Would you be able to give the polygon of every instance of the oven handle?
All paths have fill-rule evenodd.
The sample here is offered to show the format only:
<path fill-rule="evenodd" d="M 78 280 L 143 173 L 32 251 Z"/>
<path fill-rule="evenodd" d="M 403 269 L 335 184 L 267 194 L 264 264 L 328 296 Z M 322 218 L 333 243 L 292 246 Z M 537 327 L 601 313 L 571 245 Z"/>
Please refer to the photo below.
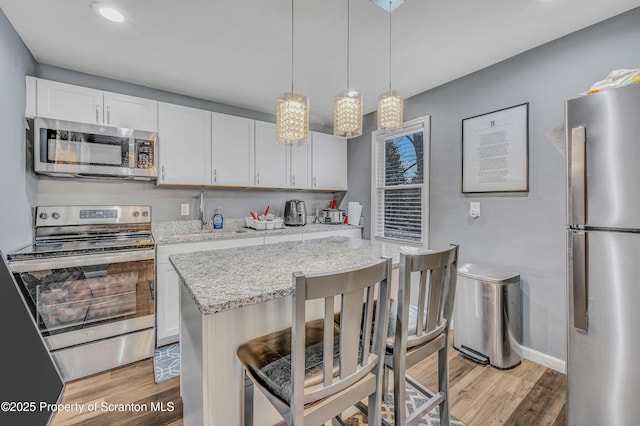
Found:
<path fill-rule="evenodd" d="M 10 262 L 9 266 L 12 272 L 18 273 L 55 269 L 105 264 L 120 263 L 154 259 L 155 253 L 155 249 L 148 249 L 146 250 L 141 250 L 112 253 L 107 253 L 65 257 L 25 260 L 14 261 Z"/>

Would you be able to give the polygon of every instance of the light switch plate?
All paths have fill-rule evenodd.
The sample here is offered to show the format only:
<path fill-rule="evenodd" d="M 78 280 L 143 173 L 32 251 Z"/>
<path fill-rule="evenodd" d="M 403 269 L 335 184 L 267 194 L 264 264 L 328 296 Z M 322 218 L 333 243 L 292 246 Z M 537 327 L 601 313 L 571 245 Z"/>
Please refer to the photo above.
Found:
<path fill-rule="evenodd" d="M 480 202 L 470 202 L 470 216 L 475 219 L 475 218 L 480 217 Z"/>
<path fill-rule="evenodd" d="M 189 204 L 187 203 L 185 204 L 181 204 L 181 214 L 182 216 L 186 216 L 189 215 Z"/>

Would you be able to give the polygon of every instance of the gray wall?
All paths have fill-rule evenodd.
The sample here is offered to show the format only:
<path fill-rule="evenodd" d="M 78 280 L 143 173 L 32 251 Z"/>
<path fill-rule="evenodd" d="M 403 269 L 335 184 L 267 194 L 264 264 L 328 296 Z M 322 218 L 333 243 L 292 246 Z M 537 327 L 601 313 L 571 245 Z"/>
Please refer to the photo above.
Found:
<path fill-rule="evenodd" d="M 524 345 L 533 349 L 564 360 L 566 355 L 565 240 L 565 158 L 546 140 L 545 133 L 564 120 L 564 100 L 583 92 L 614 69 L 627 68 L 640 68 L 640 8 L 628 12 L 406 100 L 405 105 L 405 120 L 431 115 L 430 228 L 430 247 L 443 247 L 450 243 L 460 244 L 460 261 L 507 266 L 521 273 L 524 299 Z M 530 190 L 528 194 L 512 195 L 463 196 L 460 191 L 461 171 L 461 119 L 525 102 L 530 102 L 529 165 Z M 363 201 L 365 216 L 370 216 L 370 181 L 371 131 L 375 129 L 375 115 L 368 115 L 363 136 L 349 142 L 349 191 L 345 198 Z M 475 221 L 469 217 L 469 201 L 481 201 L 481 217 Z"/>
<path fill-rule="evenodd" d="M 36 62 L 2 11 L 0 10 L 0 80 L 0 129 L 2 136 L 0 143 L 2 144 L 0 160 L 0 248 L 5 254 L 31 242 L 31 208 L 35 203 L 35 179 L 26 167 L 27 157 L 25 137 L 25 75 L 35 72 Z"/>
<path fill-rule="evenodd" d="M 184 218 L 196 218 L 195 209 L 196 205 L 195 200 L 201 188 L 167 187 L 156 187 L 154 183 L 117 181 L 109 180 L 82 180 L 37 176 L 37 205 L 58 204 L 151 204 L 154 220 L 174 220 Z M 39 64 L 35 76 L 46 79 L 141 97 L 265 121 L 275 122 L 272 115 L 176 94 L 51 66 Z M 285 201 L 289 199 L 301 199 L 306 201 L 309 212 L 327 207 L 330 200 L 336 197 L 340 200 L 344 193 L 334 194 L 295 190 L 286 191 L 213 189 L 205 189 L 207 218 L 211 218 L 216 207 L 222 207 L 223 216 L 227 218 L 236 218 L 248 216 L 250 211 L 263 211 L 269 203 L 273 213 L 282 215 Z M 190 203 L 192 214 L 187 217 L 180 216 L 180 207 L 181 203 Z M 327 132 L 333 131 L 316 127 L 315 130 Z"/>

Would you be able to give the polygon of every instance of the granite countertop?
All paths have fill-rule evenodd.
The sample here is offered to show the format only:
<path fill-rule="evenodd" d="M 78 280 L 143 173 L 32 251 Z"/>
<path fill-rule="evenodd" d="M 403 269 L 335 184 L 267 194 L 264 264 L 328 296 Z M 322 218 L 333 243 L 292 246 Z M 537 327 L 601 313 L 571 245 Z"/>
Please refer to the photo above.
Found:
<path fill-rule="evenodd" d="M 348 269 L 373 263 L 382 256 L 392 256 L 394 268 L 398 267 L 401 245 L 343 237 L 330 237 L 312 240 L 287 242 L 266 245 L 171 255 L 170 260 L 202 314 L 206 315 L 237 308 L 285 296 L 292 294 L 292 273 L 298 270 L 307 274 L 323 273 Z"/>
<path fill-rule="evenodd" d="M 351 225 L 338 225 L 316 224 L 308 222 L 306 226 L 286 226 L 280 229 L 264 230 L 257 230 L 244 227 L 242 219 L 230 219 L 224 221 L 224 228 L 219 230 L 213 230 L 209 223 L 204 230 L 201 230 L 201 224 L 199 220 L 193 220 L 158 222 L 152 223 L 152 232 L 157 245 L 234 239 L 240 239 L 293 234 L 300 234 L 329 231 L 334 230 L 359 228 Z"/>

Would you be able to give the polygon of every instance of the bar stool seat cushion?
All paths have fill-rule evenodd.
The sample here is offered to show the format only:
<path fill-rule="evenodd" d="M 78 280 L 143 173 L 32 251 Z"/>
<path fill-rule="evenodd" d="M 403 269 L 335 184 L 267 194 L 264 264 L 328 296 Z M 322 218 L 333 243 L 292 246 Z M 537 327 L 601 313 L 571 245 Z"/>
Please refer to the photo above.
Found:
<path fill-rule="evenodd" d="M 288 405 L 291 400 L 291 327 L 271 334 L 254 339 L 240 346 L 237 353 L 241 362 L 254 378 L 263 386 Z M 305 368 L 305 387 L 316 385 L 323 382 L 323 347 L 322 342 L 324 329 L 322 319 L 306 323 L 305 341 L 306 345 Z M 339 328 L 334 326 L 333 376 L 337 377 L 339 369 L 338 343 L 339 339 Z"/>
<path fill-rule="evenodd" d="M 387 353 L 393 353 L 395 342 L 396 322 L 398 305 L 397 300 L 392 299 L 390 305 L 390 313 L 388 325 L 387 338 L 386 345 Z M 416 335 L 418 318 L 418 308 L 411 304 L 409 308 L 408 331 L 408 336 Z M 416 346 L 421 346 L 436 338 L 440 333 L 439 329 L 443 328 L 447 320 L 443 319 L 441 325 L 436 331 L 431 333 L 432 337 Z M 423 319 L 423 324 L 426 324 L 427 320 L 426 310 Z M 414 347 L 409 343 L 408 349 Z"/>

